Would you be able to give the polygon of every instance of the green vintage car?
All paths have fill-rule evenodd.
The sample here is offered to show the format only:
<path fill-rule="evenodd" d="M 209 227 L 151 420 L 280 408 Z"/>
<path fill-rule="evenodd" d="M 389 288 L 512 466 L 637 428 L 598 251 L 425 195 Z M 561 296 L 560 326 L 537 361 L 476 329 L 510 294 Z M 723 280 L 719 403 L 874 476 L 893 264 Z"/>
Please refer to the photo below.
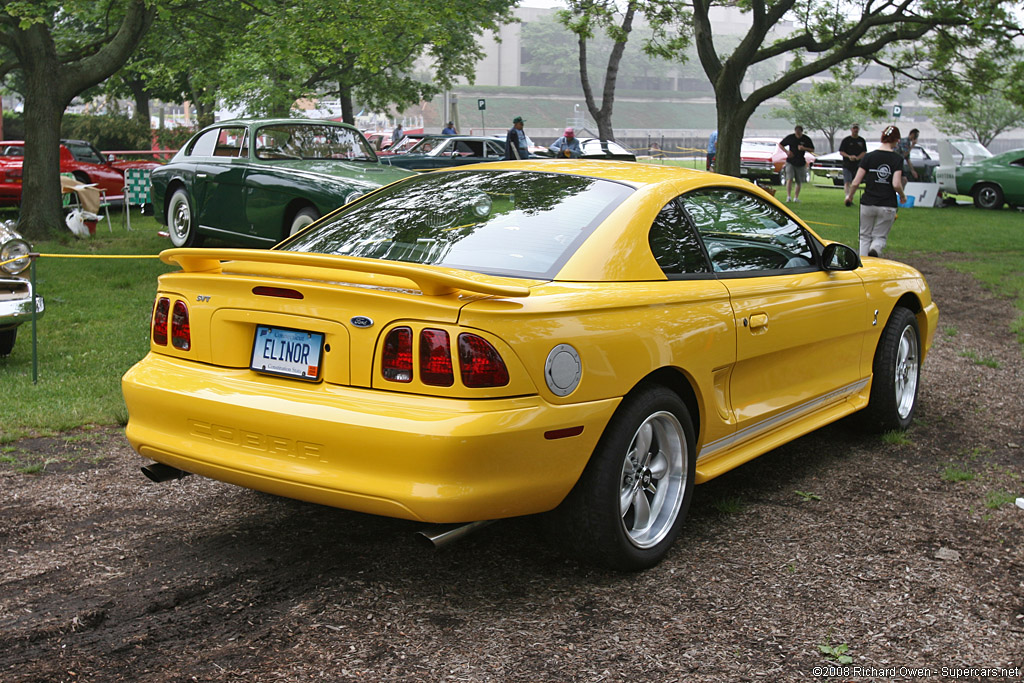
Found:
<path fill-rule="evenodd" d="M 956 193 L 973 196 L 975 206 L 986 209 L 1002 209 L 1005 203 L 1015 207 L 1024 206 L 1024 149 L 1017 149 L 955 167 L 955 177 Z"/>
<path fill-rule="evenodd" d="M 198 132 L 167 164 L 152 171 L 152 200 L 155 217 L 169 228 L 170 241 L 177 247 L 199 246 L 207 235 L 246 247 L 269 247 L 304 227 L 321 216 L 381 186 L 413 174 L 408 171 L 383 166 L 359 130 L 347 124 L 310 119 L 240 120 L 221 121 Z"/>

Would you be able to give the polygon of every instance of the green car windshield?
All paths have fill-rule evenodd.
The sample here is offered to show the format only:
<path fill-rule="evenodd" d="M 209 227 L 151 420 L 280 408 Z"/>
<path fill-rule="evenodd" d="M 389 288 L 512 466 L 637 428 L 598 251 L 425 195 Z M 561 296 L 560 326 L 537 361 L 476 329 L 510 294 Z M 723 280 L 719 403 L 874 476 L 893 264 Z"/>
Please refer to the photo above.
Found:
<path fill-rule="evenodd" d="M 550 280 L 596 227 L 634 191 L 630 186 L 610 181 L 567 175 L 519 171 L 460 171 L 421 175 L 381 189 L 279 245 L 281 250 L 363 257 L 449 267 L 490 274 Z"/>
<path fill-rule="evenodd" d="M 263 126 L 256 131 L 256 157 L 263 160 L 314 159 L 334 159 L 352 161 L 376 161 L 376 156 L 367 142 L 357 131 L 346 127 L 303 123 L 290 124 L 286 123 Z"/>

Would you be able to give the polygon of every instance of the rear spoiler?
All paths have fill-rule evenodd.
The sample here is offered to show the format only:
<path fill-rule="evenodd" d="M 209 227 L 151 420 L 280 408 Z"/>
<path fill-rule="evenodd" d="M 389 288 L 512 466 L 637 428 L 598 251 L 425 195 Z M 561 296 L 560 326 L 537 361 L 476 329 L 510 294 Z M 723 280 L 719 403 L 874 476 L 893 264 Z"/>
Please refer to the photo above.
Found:
<path fill-rule="evenodd" d="M 505 297 L 529 297 L 530 289 L 522 285 L 502 284 L 481 275 L 479 279 L 467 274 L 455 274 L 438 270 L 424 265 L 336 255 L 317 254 L 271 250 L 235 249 L 176 248 L 162 251 L 159 257 L 164 263 L 179 265 L 185 272 L 198 272 L 217 273 L 222 272 L 223 261 L 271 263 L 378 274 L 399 277 L 412 281 L 425 295 L 436 296 L 451 294 L 459 290 Z"/>

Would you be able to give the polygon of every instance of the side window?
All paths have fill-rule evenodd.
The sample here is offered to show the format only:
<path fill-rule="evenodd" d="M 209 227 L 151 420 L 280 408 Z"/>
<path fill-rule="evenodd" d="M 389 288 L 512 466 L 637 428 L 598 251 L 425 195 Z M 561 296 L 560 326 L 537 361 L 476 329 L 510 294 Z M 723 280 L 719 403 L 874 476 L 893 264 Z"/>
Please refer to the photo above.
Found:
<path fill-rule="evenodd" d="M 217 143 L 220 132 L 220 128 L 214 128 L 200 135 L 194 143 L 188 153 L 188 156 L 213 156 Z"/>
<path fill-rule="evenodd" d="M 681 201 L 677 198 L 668 203 L 653 221 L 649 236 L 649 242 L 652 253 L 665 274 L 670 278 L 686 274 L 710 272 L 707 261 L 693 226 L 682 205 Z"/>
<path fill-rule="evenodd" d="M 722 188 L 698 191 L 682 197 L 683 203 L 705 245 L 715 271 L 724 273 L 779 270 L 814 267 L 814 255 L 809 236 L 783 212 L 761 199 L 739 190 Z"/>
<path fill-rule="evenodd" d="M 504 149 L 501 144 L 493 141 L 487 141 L 486 146 L 486 153 L 487 157 L 504 157 Z"/>
<path fill-rule="evenodd" d="M 245 144 L 247 137 L 245 127 L 226 127 L 220 129 L 214 152 L 214 156 L 238 157 Z"/>

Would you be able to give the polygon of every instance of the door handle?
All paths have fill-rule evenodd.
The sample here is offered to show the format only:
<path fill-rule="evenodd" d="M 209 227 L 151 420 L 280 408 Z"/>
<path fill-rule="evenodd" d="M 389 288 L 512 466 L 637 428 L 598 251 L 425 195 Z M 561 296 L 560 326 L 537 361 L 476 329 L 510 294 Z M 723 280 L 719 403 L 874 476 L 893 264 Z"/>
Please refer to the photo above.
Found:
<path fill-rule="evenodd" d="M 751 315 L 749 319 L 749 325 L 752 330 L 767 327 L 768 323 L 768 314 L 760 313 Z"/>
<path fill-rule="evenodd" d="M 206 178 L 208 174 L 204 172 L 198 172 L 196 175 L 197 178 Z"/>

